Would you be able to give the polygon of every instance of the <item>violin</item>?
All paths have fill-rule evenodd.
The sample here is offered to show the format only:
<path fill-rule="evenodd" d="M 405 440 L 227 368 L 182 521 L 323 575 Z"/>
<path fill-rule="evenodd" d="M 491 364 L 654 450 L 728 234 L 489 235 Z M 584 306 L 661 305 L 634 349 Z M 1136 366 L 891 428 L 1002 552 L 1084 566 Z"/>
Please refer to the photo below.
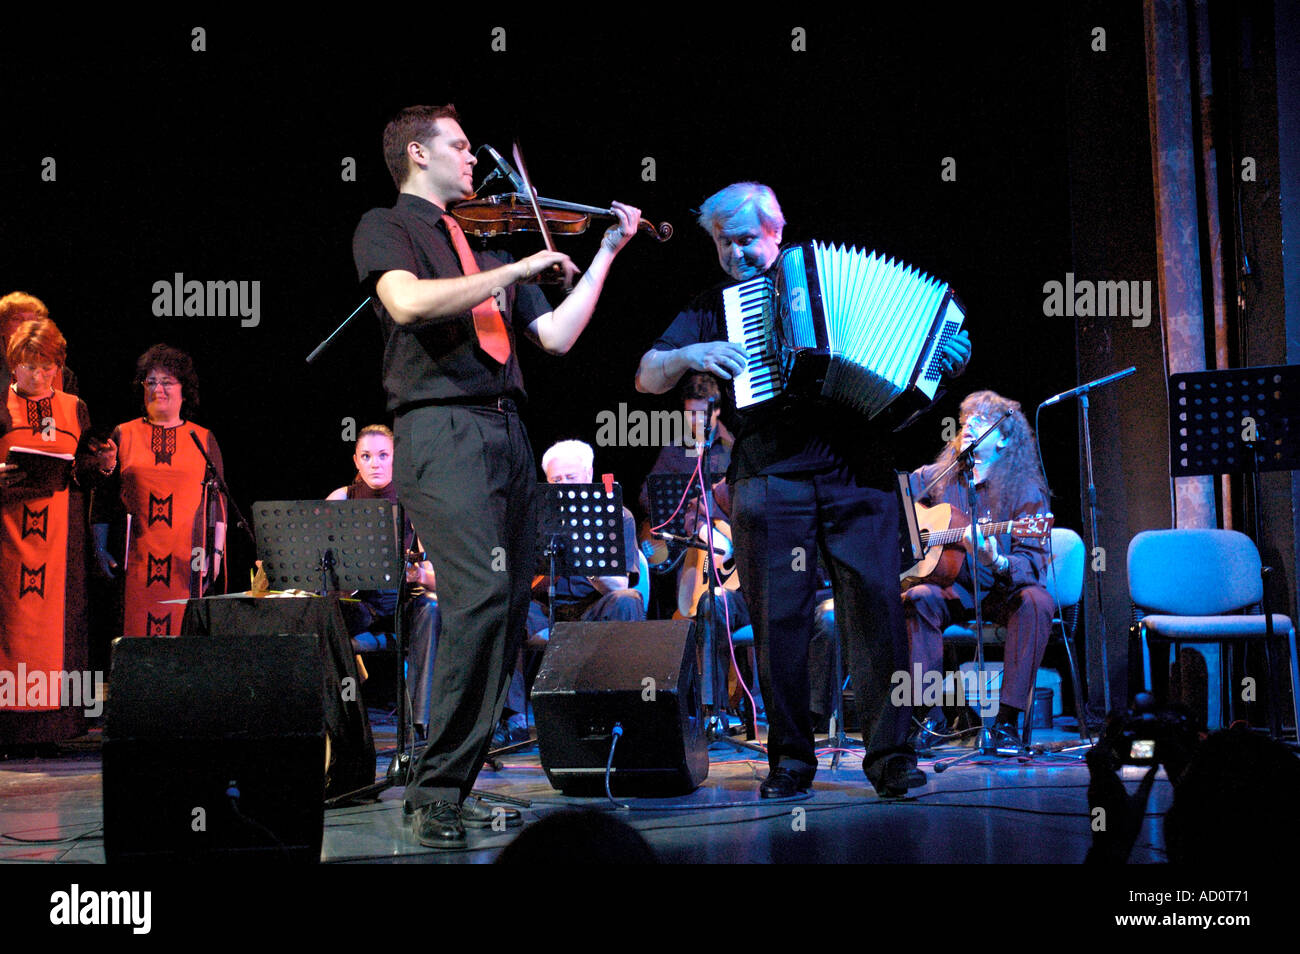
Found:
<path fill-rule="evenodd" d="M 538 231 L 548 251 L 555 252 L 550 225 L 556 221 L 564 234 L 579 234 L 587 228 L 591 217 L 597 215 L 618 218 L 613 209 L 603 209 L 541 198 L 528 173 L 519 145 L 516 140 L 511 151 L 519 172 L 509 176 L 518 191 L 507 195 L 460 203 L 451 212 L 463 229 L 479 236 L 493 235 L 514 231 Z M 538 273 L 534 281 L 549 283 L 559 281 L 568 289 L 570 280 L 561 266 L 557 264 Z M 672 235 L 672 226 L 664 222 L 658 229 L 642 222 L 661 243 Z M 513 172 L 505 162 L 493 153 L 495 160 L 508 172 Z M 477 217 L 465 214 L 484 209 L 492 210 Z"/>
<path fill-rule="evenodd" d="M 539 225 L 538 217 L 528 196 L 518 191 L 467 200 L 456 205 L 450 212 L 467 234 L 483 237 L 520 232 L 548 231 L 553 234 L 572 235 L 581 234 L 587 230 L 592 218 L 612 219 L 616 217 L 612 210 L 537 196 L 537 204 L 546 229 Z M 674 230 L 670 223 L 662 222 L 656 225 L 642 219 L 638 228 L 662 243 L 671 238 Z"/>

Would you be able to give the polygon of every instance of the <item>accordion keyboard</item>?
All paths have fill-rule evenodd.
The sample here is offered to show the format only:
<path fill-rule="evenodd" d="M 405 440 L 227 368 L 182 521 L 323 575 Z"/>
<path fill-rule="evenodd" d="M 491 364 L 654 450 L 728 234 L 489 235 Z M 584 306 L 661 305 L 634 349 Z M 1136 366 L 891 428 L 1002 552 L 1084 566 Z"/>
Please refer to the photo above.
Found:
<path fill-rule="evenodd" d="M 773 332 L 772 283 L 771 278 L 763 277 L 726 288 L 723 293 L 727 340 L 742 345 L 746 351 L 747 368 L 734 379 L 736 408 L 744 408 L 767 400 L 779 393 L 782 387 L 778 355 Z"/>

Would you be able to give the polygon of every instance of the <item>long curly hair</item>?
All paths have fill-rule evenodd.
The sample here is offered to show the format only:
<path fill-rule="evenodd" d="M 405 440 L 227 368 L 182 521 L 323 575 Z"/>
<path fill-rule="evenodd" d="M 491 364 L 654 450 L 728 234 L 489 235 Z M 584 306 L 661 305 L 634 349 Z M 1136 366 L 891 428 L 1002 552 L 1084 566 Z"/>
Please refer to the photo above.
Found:
<path fill-rule="evenodd" d="M 989 472 L 982 502 L 998 521 L 1009 517 L 1008 509 L 1023 500 L 1025 493 L 1037 491 L 1046 500 L 1048 496 L 1048 487 L 1039 465 L 1034 433 L 1022 411 L 1019 403 L 988 390 L 970 393 L 960 405 L 960 422 L 956 433 L 936 459 L 936 464 L 947 467 L 959 453 L 962 432 L 969 418 L 976 415 L 994 421 L 1010 409 L 1011 415 L 1001 423 L 1001 433 L 1008 441 L 1002 453 Z M 935 496 L 941 495 L 958 475 L 955 469 L 933 490 Z"/>

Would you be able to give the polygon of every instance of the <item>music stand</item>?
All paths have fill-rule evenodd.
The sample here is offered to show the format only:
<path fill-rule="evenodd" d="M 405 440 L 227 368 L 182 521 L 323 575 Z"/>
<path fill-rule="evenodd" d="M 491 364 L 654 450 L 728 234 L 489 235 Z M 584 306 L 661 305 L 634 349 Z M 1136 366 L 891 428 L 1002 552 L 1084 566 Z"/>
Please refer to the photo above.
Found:
<path fill-rule="evenodd" d="M 1169 376 L 1170 446 L 1171 477 L 1180 477 L 1250 473 L 1252 486 L 1254 541 L 1258 549 L 1262 541 L 1260 472 L 1300 470 L 1300 445 L 1296 432 L 1300 425 L 1300 367 L 1287 365 L 1180 373 Z M 1264 610 L 1269 654 L 1275 650 L 1267 588 L 1264 595 Z M 1270 706 L 1274 738 L 1281 737 L 1277 706 Z M 1270 666 L 1273 698 L 1280 693 L 1275 666 Z"/>
<path fill-rule="evenodd" d="M 542 501 L 539 529 L 539 573 L 549 574 L 548 626 L 554 628 L 555 584 L 557 573 L 569 576 L 607 576 L 628 573 L 631 569 L 624 539 L 622 487 L 610 481 L 602 484 L 540 484 L 539 491 Z"/>
<path fill-rule="evenodd" d="M 692 537 L 686 526 L 686 515 L 700 498 L 701 492 L 693 471 L 688 473 L 665 473 L 648 475 L 647 484 L 650 509 L 650 525 L 656 529 L 652 533 L 666 533 L 681 537 Z M 697 621 L 697 636 L 703 647 L 705 669 L 701 668 L 702 680 L 703 705 L 710 707 L 715 705 L 719 675 L 714 657 L 714 637 L 711 619 Z M 667 540 L 669 559 L 659 566 L 661 573 L 676 569 L 689 547 L 675 540 Z M 703 473 L 705 485 L 712 486 L 711 474 Z M 716 606 L 715 595 L 711 587 L 709 593 L 712 606 Z M 701 544 L 710 565 L 712 561 L 707 548 Z M 706 575 L 712 581 L 711 572 Z"/>
<path fill-rule="evenodd" d="M 538 484 L 541 503 L 538 544 L 539 561 L 536 572 L 548 578 L 548 636 L 555 628 L 556 574 L 567 576 L 606 576 L 628 574 L 634 567 L 624 541 L 622 487 L 607 476 L 606 482 L 590 484 Z M 489 751 L 488 758 L 531 745 L 532 739 Z"/>
<path fill-rule="evenodd" d="M 324 596 L 352 590 L 398 590 L 397 611 L 393 619 L 397 642 L 398 736 L 397 751 L 388 771 L 386 781 L 340 797 L 336 801 L 377 794 L 390 786 L 407 784 L 411 755 L 402 750 L 409 745 L 404 664 L 406 651 L 402 604 L 405 587 L 404 512 L 401 505 L 384 499 L 326 501 L 320 500 L 263 501 L 254 504 L 254 525 L 264 571 L 273 589 L 319 590 Z"/>
<path fill-rule="evenodd" d="M 1173 374 L 1169 377 L 1170 403 L 1171 476 L 1176 477 L 1252 473 L 1258 501 L 1258 473 L 1263 472 L 1300 469 L 1300 444 L 1295 433 L 1300 426 L 1300 367 L 1290 365 Z M 1255 511 L 1256 544 L 1260 543 L 1258 505 Z M 1253 433 L 1254 441 L 1244 435 Z"/>
<path fill-rule="evenodd" d="M 582 484 L 559 484 L 543 483 L 538 486 L 543 499 L 539 529 L 542 540 L 554 544 L 554 562 L 538 567 L 543 570 L 553 567 L 578 575 L 593 576 L 617 575 L 632 569 L 625 549 L 622 488 L 617 482 Z"/>
<path fill-rule="evenodd" d="M 658 473 L 648 475 L 646 480 L 650 525 L 655 528 L 655 532 L 664 532 L 679 536 L 688 536 L 685 524 L 686 516 L 692 505 L 700 496 L 699 488 L 694 483 L 694 472 L 686 473 Z M 665 573 L 676 568 L 688 549 L 677 541 L 667 540 L 669 558 L 657 567 L 657 572 Z M 706 482 L 710 481 L 711 475 L 705 475 Z"/>

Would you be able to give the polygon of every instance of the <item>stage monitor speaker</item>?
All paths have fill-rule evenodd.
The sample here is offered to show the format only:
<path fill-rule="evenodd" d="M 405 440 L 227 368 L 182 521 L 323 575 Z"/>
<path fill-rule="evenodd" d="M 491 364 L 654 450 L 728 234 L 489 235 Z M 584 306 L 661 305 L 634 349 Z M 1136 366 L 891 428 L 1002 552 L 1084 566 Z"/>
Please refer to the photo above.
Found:
<path fill-rule="evenodd" d="M 107 861 L 260 862 L 318 863 L 322 841 L 325 744 L 322 716 L 320 653 L 315 635 L 215 636 L 120 639 L 114 645 L 103 751 L 104 842 Z"/>
<path fill-rule="evenodd" d="M 627 795 L 673 795 L 690 793 L 704 781 L 709 772 L 708 745 L 700 706 L 697 654 L 693 620 L 630 622 L 582 622 L 557 624 L 550 639 L 532 693 L 542 765 L 552 786 L 568 795 L 604 792 L 604 779 L 615 723 L 624 730 L 616 745 L 611 775 L 611 791 Z"/>

